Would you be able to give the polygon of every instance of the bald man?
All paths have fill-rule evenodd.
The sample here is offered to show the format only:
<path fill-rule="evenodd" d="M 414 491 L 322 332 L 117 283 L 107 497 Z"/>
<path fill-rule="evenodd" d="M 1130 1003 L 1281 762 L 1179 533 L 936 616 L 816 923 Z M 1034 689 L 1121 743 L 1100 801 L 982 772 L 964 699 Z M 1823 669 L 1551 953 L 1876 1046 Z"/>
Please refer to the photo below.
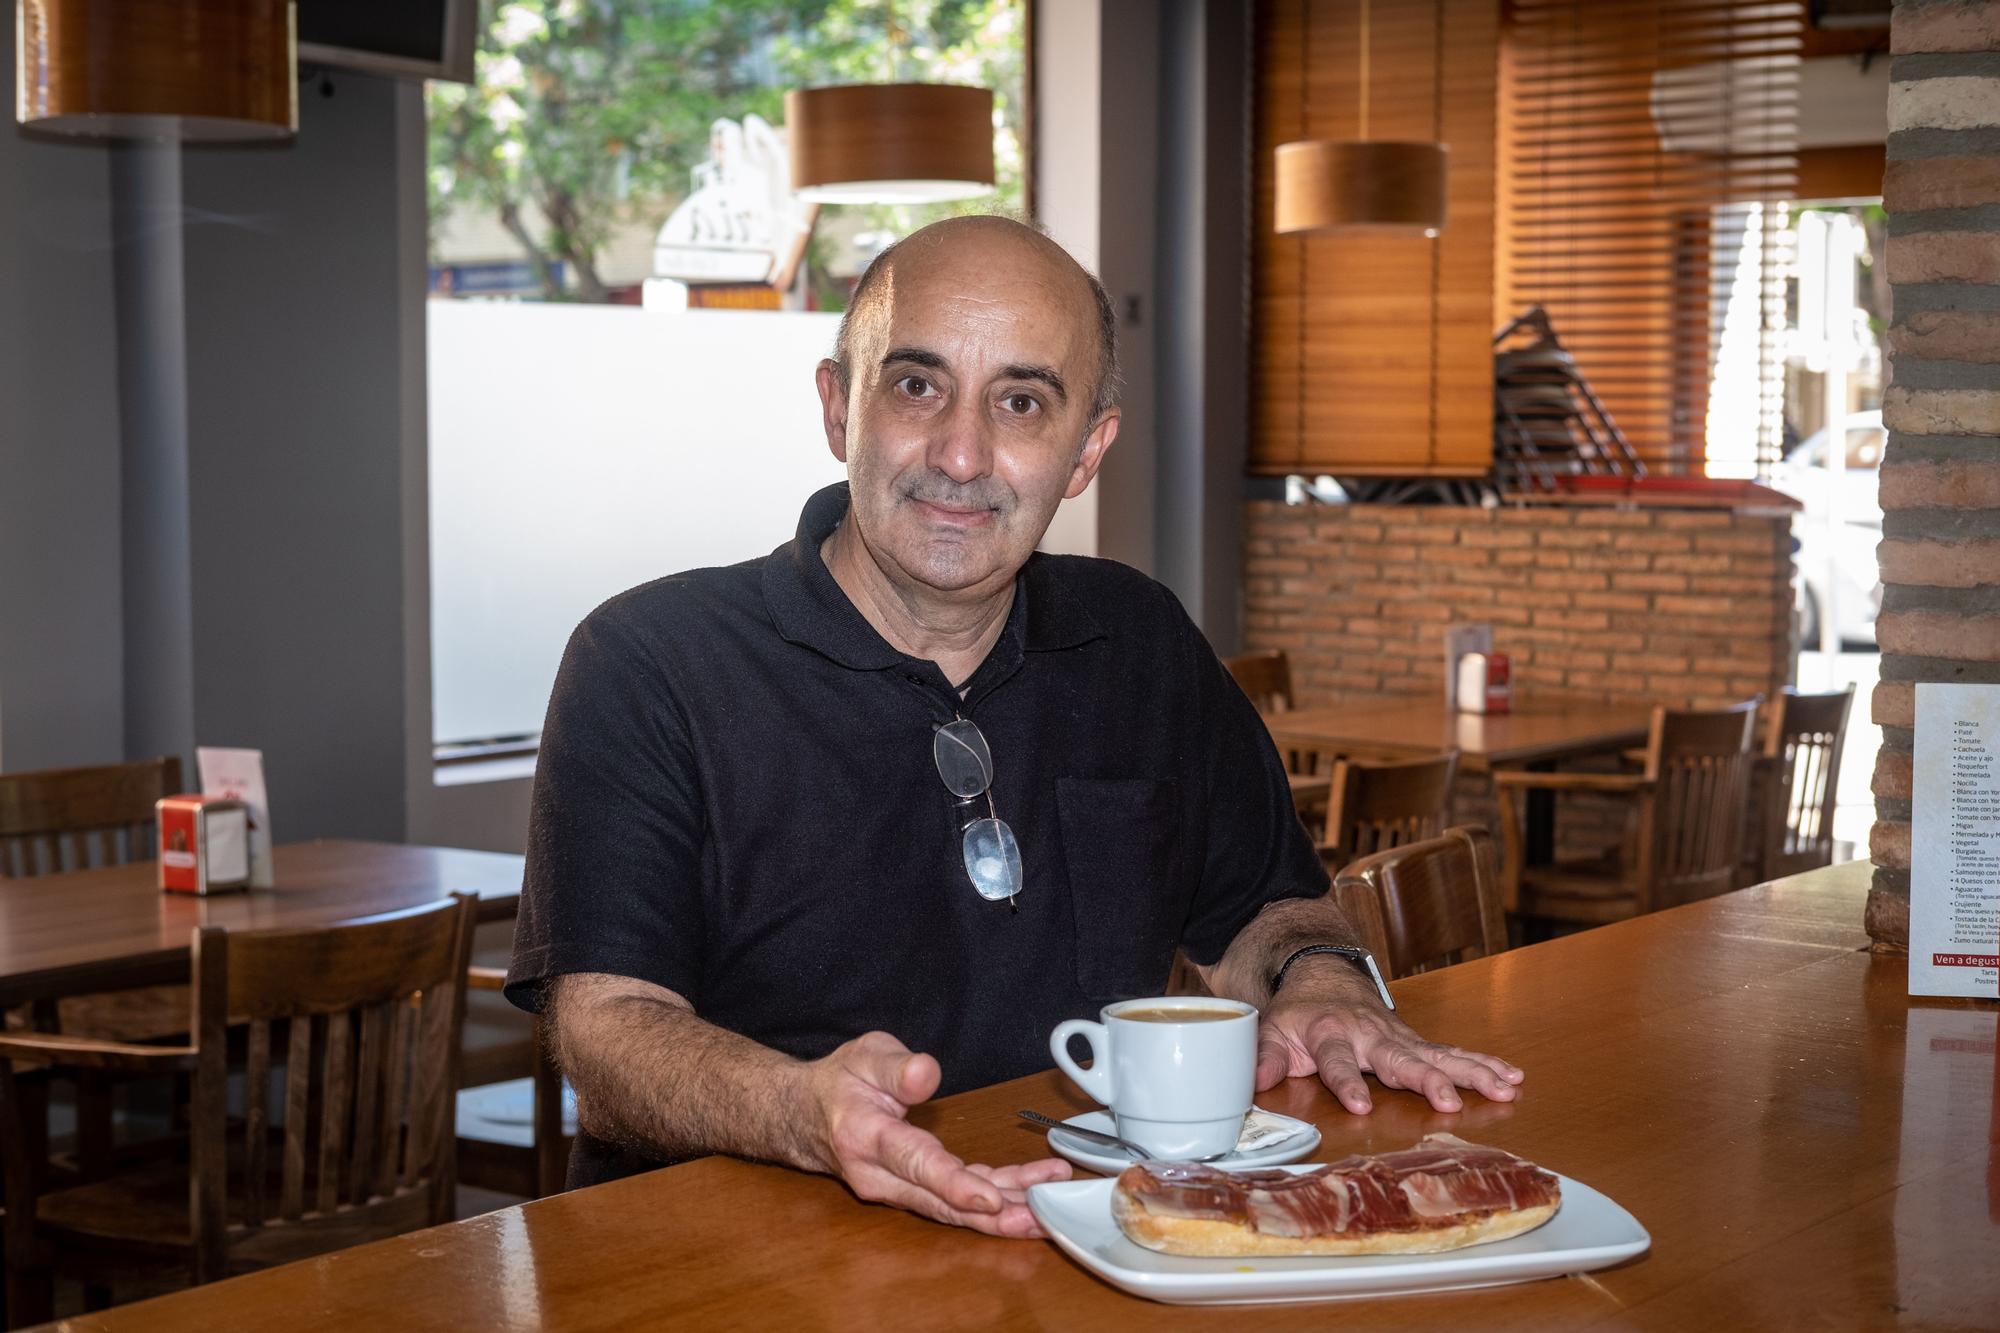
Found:
<path fill-rule="evenodd" d="M 527 876 L 508 995 L 549 1016 L 582 1119 L 570 1182 L 588 1183 L 705 1153 L 726 1153 L 839 1176 L 858 1196 L 997 1235 L 1037 1235 L 1025 1188 L 1069 1174 L 1060 1160 L 994 1167 L 962 1162 L 905 1117 L 928 1097 L 1046 1069 L 1048 1031 L 1113 999 L 1160 993 L 1179 947 L 1214 990 L 1262 1009 L 1258 1086 L 1315 1074 L 1356 1114 L 1372 1105 L 1364 1073 L 1456 1112 L 1462 1087 L 1508 1101 L 1522 1074 L 1501 1060 L 1425 1042 L 1386 1009 L 1343 947 L 1353 947 L 1264 726 L 1169 592 L 1124 565 L 1034 551 L 1061 500 L 1087 488 L 1118 432 L 1115 320 L 1102 288 L 1050 239 L 1010 220 L 967 217 L 926 227 L 879 256 L 864 275 L 817 382 L 827 443 L 849 477 L 808 500 L 794 540 L 759 561 L 663 578 L 605 603 L 573 635 L 551 699 L 534 791 Z"/>

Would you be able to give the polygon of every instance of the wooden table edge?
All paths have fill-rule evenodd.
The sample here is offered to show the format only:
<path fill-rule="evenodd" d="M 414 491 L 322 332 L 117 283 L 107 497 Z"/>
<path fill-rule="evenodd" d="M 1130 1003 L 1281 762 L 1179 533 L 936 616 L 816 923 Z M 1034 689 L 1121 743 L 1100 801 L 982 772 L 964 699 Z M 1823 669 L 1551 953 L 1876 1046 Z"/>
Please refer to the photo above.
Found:
<path fill-rule="evenodd" d="M 0 1010 L 39 1000 L 187 982 L 189 978 L 189 947 L 184 945 L 0 975 Z M 275 849 L 327 847 L 388 848 L 522 859 L 517 853 L 349 838 L 315 838 L 281 844 Z M 517 886 L 513 891 L 483 892 L 474 889 L 476 921 L 482 924 L 515 919 L 518 915 L 521 892 Z M 100 872 L 103 867 L 35 877 L 39 881 Z M 336 919 L 325 924 L 340 924 L 377 913 L 370 911 Z M 278 892 L 253 888 L 231 892 L 228 897 Z M 447 883 L 441 886 L 446 892 L 458 892 Z"/>

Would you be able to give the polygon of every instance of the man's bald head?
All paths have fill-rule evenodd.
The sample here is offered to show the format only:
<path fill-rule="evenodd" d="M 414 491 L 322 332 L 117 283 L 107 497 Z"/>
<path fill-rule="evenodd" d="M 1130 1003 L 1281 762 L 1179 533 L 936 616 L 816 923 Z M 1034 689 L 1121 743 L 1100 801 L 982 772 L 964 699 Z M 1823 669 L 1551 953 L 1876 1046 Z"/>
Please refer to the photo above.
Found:
<path fill-rule="evenodd" d="M 997 217 L 965 217 L 927 226 L 877 257 L 859 283 L 835 350 L 814 372 L 828 447 L 847 468 L 850 504 L 841 526 L 845 567 L 860 580 L 872 568 L 908 605 L 926 604 L 947 622 L 970 606 L 1004 596 L 1044 535 L 1062 500 L 1083 494 L 1117 435 L 1115 332 L 1111 308 L 1099 285 L 1057 245 L 1030 227 Z"/>
<path fill-rule="evenodd" d="M 1108 294 L 1096 277 L 1038 228 L 998 215 L 976 215 L 946 219 L 925 227 L 880 251 L 860 276 L 838 330 L 833 361 L 843 386 L 850 384 L 857 342 L 867 321 L 883 313 L 880 307 L 894 296 L 894 268 L 899 261 L 960 262 L 982 270 L 993 263 L 1038 264 L 1054 282 L 1075 287 L 1077 318 L 1090 321 L 1098 350 L 1098 367 L 1086 425 L 1096 421 L 1117 402 L 1121 381 L 1118 362 L 1116 316 Z"/>

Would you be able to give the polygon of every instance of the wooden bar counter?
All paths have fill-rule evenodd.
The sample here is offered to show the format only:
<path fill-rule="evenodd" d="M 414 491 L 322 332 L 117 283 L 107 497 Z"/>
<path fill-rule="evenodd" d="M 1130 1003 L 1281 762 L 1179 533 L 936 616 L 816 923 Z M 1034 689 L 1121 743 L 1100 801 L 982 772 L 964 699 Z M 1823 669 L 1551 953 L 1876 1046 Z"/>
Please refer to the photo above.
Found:
<path fill-rule="evenodd" d="M 1503 1288 L 1330 1306 L 1175 1308 L 1131 1298 L 1091 1278 L 1047 1243 L 991 1240 L 856 1202 L 833 1180 L 714 1158 L 73 1321 L 74 1328 L 197 1330 L 234 1327 L 587 1329 L 629 1327 L 1325 1328 L 1466 1328 L 1990 1327 L 2000 1324 L 2000 1086 L 1994 1054 L 2000 1007 L 1991 1001 L 1911 1002 L 1902 958 L 1871 955 L 1859 926 L 1869 876 L 1865 864 L 1818 872 L 1397 983 L 1398 1004 L 1422 1032 L 1507 1056 L 1529 1071 L 1520 1101 L 1437 1115 L 1410 1094 L 1381 1091 L 1372 1116 L 1350 1117 L 1312 1081 L 1296 1080 L 1259 1098 L 1262 1105 L 1316 1120 L 1326 1136 L 1317 1159 L 1404 1146 L 1434 1128 L 1504 1147 L 1601 1189 L 1631 1210 L 1653 1235 L 1651 1252 L 1612 1271 Z M 1066 1115 L 1085 1105 L 1055 1074 L 1042 1074 L 923 1107 L 917 1118 L 967 1158 L 1003 1163 L 1043 1155 L 1041 1139 L 1013 1117 L 1021 1106 Z"/>

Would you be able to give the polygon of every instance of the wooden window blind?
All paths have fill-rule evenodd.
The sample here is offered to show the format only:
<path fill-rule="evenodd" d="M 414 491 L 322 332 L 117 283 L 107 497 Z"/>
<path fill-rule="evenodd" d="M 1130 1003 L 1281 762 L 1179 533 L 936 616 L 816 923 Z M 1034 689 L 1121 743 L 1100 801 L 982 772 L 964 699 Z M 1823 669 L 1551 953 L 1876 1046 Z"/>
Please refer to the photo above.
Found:
<path fill-rule="evenodd" d="M 1509 0 L 1502 13 L 1499 80 L 1497 276 L 1502 320 L 1540 304 L 1613 418 L 1651 471 L 1747 475 L 1776 457 L 1782 436 L 1784 285 L 1788 248 L 1784 204 L 1796 192 L 1798 72 L 1805 0 Z"/>
<path fill-rule="evenodd" d="M 1448 145 L 1448 220 L 1437 239 L 1353 232 L 1278 236 L 1273 229 L 1273 162 L 1276 146 L 1292 140 L 1356 138 L 1359 133 L 1361 0 L 1260 0 L 1256 12 L 1252 272 L 1252 426 L 1248 463 L 1251 473 L 1480 477 L 1490 465 L 1492 430 L 1494 123 L 1500 0 L 1372 0 L 1368 134 L 1376 139 L 1439 140 Z"/>

